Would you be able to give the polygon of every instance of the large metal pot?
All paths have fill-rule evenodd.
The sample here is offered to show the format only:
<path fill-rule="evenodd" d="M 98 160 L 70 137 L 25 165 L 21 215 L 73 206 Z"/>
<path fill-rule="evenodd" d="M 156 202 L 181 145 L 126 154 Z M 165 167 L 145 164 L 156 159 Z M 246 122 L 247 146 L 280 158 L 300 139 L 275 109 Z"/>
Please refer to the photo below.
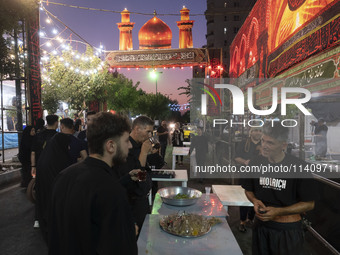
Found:
<path fill-rule="evenodd" d="M 202 192 L 198 190 L 192 188 L 184 187 L 179 187 L 175 186 L 177 187 L 168 187 L 157 190 L 160 195 L 163 202 L 164 203 L 175 206 L 186 206 L 195 204 L 200 197 L 202 196 Z M 182 199 L 174 199 L 174 197 L 179 194 L 185 194 L 189 196 L 190 197 L 194 197 L 196 198 Z"/>

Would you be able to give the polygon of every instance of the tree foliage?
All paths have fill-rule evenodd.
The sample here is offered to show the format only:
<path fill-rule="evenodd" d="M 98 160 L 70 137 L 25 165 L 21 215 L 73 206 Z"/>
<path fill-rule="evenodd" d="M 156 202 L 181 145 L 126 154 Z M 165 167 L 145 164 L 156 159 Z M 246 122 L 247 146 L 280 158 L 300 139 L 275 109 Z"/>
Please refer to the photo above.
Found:
<path fill-rule="evenodd" d="M 146 94 L 140 97 L 139 96 L 138 105 L 138 109 L 141 113 L 146 115 L 154 119 L 164 119 L 170 114 L 170 110 L 169 106 L 170 102 L 169 98 L 159 93 L 156 94 Z"/>
<path fill-rule="evenodd" d="M 67 102 L 72 110 L 80 111 L 86 109 L 90 101 L 94 100 L 107 103 L 108 108 L 124 114 L 131 115 L 145 114 L 152 118 L 165 118 L 170 112 L 169 106 L 170 100 L 162 94 L 146 94 L 143 90 L 138 89 L 139 83 L 134 84 L 133 81 L 116 72 L 112 73 L 108 72 L 104 65 L 99 58 L 95 58 L 90 48 L 83 55 L 70 49 L 63 51 L 61 56 L 50 56 L 50 61 L 44 65 L 42 96 L 43 106 L 50 113 L 56 112 L 60 101 Z"/>
<path fill-rule="evenodd" d="M 138 101 L 139 97 L 143 97 L 146 93 L 140 89 L 138 89 L 139 83 L 133 85 L 133 81 L 127 78 L 123 75 L 118 73 L 114 73 L 107 83 L 106 88 L 107 97 L 106 101 L 109 108 L 113 109 L 118 112 L 129 115 L 132 114 L 138 114 Z"/>
<path fill-rule="evenodd" d="M 106 87 L 110 79 L 110 75 L 103 66 L 100 59 L 94 56 L 90 48 L 83 54 L 70 50 L 70 45 L 68 50 L 64 50 L 61 56 L 50 56 L 50 61 L 44 66 L 43 81 L 42 88 L 43 86 L 42 98 L 44 107 L 48 106 L 51 110 L 57 108 L 53 104 L 57 104 L 61 101 L 68 103 L 71 109 L 78 111 L 86 109 L 88 102 L 93 100 L 104 101 L 106 100 Z M 51 96 L 50 93 L 54 93 L 54 100 Z"/>

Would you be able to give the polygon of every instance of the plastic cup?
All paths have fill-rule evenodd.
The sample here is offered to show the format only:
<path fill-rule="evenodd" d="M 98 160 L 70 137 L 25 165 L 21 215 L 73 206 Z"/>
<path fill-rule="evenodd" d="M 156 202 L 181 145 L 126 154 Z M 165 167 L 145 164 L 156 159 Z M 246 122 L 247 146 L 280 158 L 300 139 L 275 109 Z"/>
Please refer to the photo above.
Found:
<path fill-rule="evenodd" d="M 207 195 L 210 194 L 211 190 L 211 187 L 205 187 L 205 192 Z"/>

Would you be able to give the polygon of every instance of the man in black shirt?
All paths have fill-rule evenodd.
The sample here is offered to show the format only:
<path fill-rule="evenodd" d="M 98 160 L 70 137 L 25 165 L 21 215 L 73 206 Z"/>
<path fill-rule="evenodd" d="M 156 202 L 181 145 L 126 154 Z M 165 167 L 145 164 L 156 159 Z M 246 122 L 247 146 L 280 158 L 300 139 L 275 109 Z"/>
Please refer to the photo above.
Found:
<path fill-rule="evenodd" d="M 161 145 L 161 155 L 163 158 L 164 160 L 167 145 L 169 138 L 169 132 L 167 126 L 166 121 L 162 121 L 161 124 L 161 125 L 157 130 L 157 134 L 159 138 L 159 141 Z"/>
<path fill-rule="evenodd" d="M 275 174 L 269 175 L 263 175 L 258 178 L 252 179 L 247 179 L 242 186 L 246 190 L 245 193 L 249 200 L 253 203 L 257 219 L 254 226 L 253 233 L 253 255 L 260 254 L 302 254 L 304 240 L 301 219 L 301 214 L 313 209 L 316 190 L 311 179 L 298 179 L 288 178 L 276 177 Z M 249 162 L 249 166 L 259 166 L 270 165 L 274 167 L 295 165 L 297 166 L 306 164 L 305 162 L 284 152 L 287 146 L 288 134 L 288 128 L 281 126 L 281 122 L 274 122 L 273 128 L 271 123 L 266 123 L 263 129 L 263 135 L 261 141 L 261 148 L 262 156 L 259 156 Z"/>
<path fill-rule="evenodd" d="M 103 112 L 96 114 L 93 122 L 88 127 L 87 135 L 90 155 L 82 162 L 72 165 L 60 173 L 56 179 L 52 195 L 52 207 L 50 211 L 49 232 L 49 255 L 70 255 L 80 254 L 84 255 L 107 254 L 116 254 L 137 255 L 137 248 L 135 226 L 125 190 L 119 182 L 118 174 L 112 167 L 117 166 L 125 161 L 129 150 L 132 146 L 129 139 L 130 126 L 127 119 L 121 116 Z"/>
<path fill-rule="evenodd" d="M 57 133 L 56 129 L 58 128 L 58 116 L 56 115 L 47 115 L 46 118 L 47 124 L 47 128 L 42 131 L 36 135 L 34 140 L 33 142 L 31 156 L 31 172 L 32 176 L 35 176 L 36 172 L 36 164 L 42 151 L 45 147 L 48 141 Z"/>
<path fill-rule="evenodd" d="M 150 171 L 149 167 L 147 167 L 147 154 L 151 151 L 152 145 L 149 139 L 152 135 L 154 122 L 149 118 L 145 116 L 140 116 L 133 121 L 132 130 L 129 137 L 132 147 L 129 152 L 126 162 L 118 167 L 118 171 L 121 177 L 121 182 L 127 189 L 129 200 L 133 211 L 133 215 L 140 230 L 145 218 L 146 214 L 150 213 L 150 207 L 148 201 L 148 194 L 152 186 L 151 174 L 147 173 L 145 181 L 136 182 L 132 182 L 130 178 L 124 178 L 132 171 L 130 170 L 138 169 Z"/>
<path fill-rule="evenodd" d="M 46 147 L 47 142 L 57 133 L 56 129 L 58 128 L 58 116 L 56 115 L 47 115 L 46 118 L 47 124 L 47 128 L 45 129 L 39 126 L 38 128 L 43 131 L 38 132 L 33 141 L 31 155 L 31 175 L 32 175 L 34 179 L 36 175 L 36 168 L 40 155 L 45 147 Z M 37 214 L 39 214 L 37 204 L 35 204 L 35 215 L 34 228 L 39 228 L 39 223 L 38 218 L 41 217 Z"/>
<path fill-rule="evenodd" d="M 87 156 L 85 142 L 79 139 L 73 135 L 74 131 L 73 127 L 74 123 L 72 119 L 68 118 L 65 118 L 60 121 L 60 127 L 61 133 L 68 135 L 70 140 L 68 153 L 69 153 L 72 163 L 77 163 L 78 160 L 84 160 Z"/>

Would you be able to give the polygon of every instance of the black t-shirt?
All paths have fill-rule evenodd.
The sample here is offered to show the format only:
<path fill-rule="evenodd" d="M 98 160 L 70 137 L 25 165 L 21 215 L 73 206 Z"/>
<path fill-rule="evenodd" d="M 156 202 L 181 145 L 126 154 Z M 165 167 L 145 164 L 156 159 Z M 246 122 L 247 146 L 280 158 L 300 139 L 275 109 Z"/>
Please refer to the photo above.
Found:
<path fill-rule="evenodd" d="M 288 206 L 300 202 L 306 202 L 315 200 L 317 196 L 317 190 L 315 181 L 311 177 L 310 179 L 302 178 L 298 179 L 290 178 L 275 178 L 273 175 L 269 176 L 263 175 L 263 177 L 243 180 L 242 186 L 245 190 L 253 192 L 256 198 L 262 201 L 266 206 L 283 207 Z M 270 164 L 274 166 L 277 165 L 289 165 L 293 164 L 300 165 L 306 165 L 307 163 L 291 155 L 287 154 L 281 163 L 271 164 L 264 156 L 259 156 L 250 161 L 249 165 L 257 166 Z"/>
<path fill-rule="evenodd" d="M 80 153 L 82 150 L 86 150 L 85 142 L 79 139 L 72 135 L 68 135 L 70 136 L 69 153 L 72 163 L 77 163 L 77 159 L 80 157 Z"/>
<path fill-rule="evenodd" d="M 78 139 L 82 140 L 87 141 L 86 132 L 86 130 L 81 130 L 83 131 L 80 131 L 77 137 Z"/>
<path fill-rule="evenodd" d="M 248 160 L 253 158 L 259 155 L 260 153 L 260 148 L 261 144 L 260 142 L 256 144 L 254 143 L 250 140 L 246 140 L 238 144 L 238 145 L 235 152 L 235 158 L 239 157 L 245 160 Z M 248 147 L 247 149 L 248 145 L 246 146 L 247 141 L 249 141 L 249 149 Z"/>
<path fill-rule="evenodd" d="M 161 169 L 165 164 L 164 159 L 160 156 L 158 152 L 150 154 L 147 157 L 147 162 L 149 166 L 155 166 L 156 169 Z"/>
<path fill-rule="evenodd" d="M 42 151 L 45 147 L 47 142 L 57 133 L 57 131 L 53 129 L 46 129 L 36 135 L 32 145 L 32 151 L 34 151 L 36 156 L 36 164 Z"/>
<path fill-rule="evenodd" d="M 163 142 L 166 143 L 168 139 L 168 134 L 162 134 L 164 135 L 159 135 L 159 141 L 163 143 Z M 168 129 L 163 127 L 164 126 L 160 126 L 159 128 L 158 126 L 157 133 L 163 133 L 168 131 Z"/>

